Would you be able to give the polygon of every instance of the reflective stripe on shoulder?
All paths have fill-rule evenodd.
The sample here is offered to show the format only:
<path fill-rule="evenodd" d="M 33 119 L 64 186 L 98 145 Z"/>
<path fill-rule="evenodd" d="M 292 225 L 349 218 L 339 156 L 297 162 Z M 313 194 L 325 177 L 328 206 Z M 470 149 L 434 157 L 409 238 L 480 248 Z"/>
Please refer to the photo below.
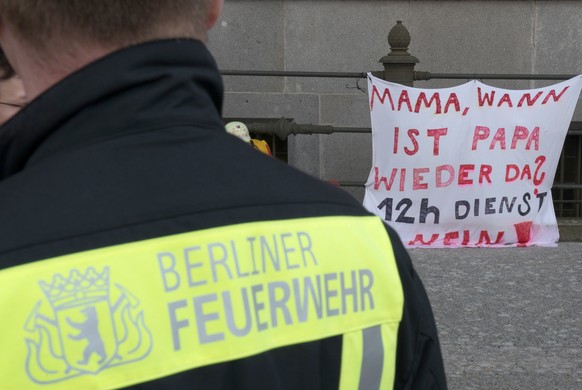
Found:
<path fill-rule="evenodd" d="M 0 271 L 0 316 L 5 319 L 0 324 L 0 383 L 7 389 L 111 389 L 148 381 L 198 367 L 246 357 L 279 347 L 344 334 L 343 370 L 356 360 L 358 369 L 346 371 L 341 380 L 344 385 L 354 380 L 364 389 L 377 387 L 361 385 L 359 377 L 365 375 L 373 383 L 388 383 L 393 376 L 396 347 L 396 334 L 402 315 L 403 297 L 402 288 L 391 245 L 382 222 L 376 217 L 322 217 L 240 224 L 170 236 L 88 251 L 36 262 Z M 371 349 L 381 337 L 382 363 L 375 363 Z M 356 339 L 354 349 L 347 349 L 345 339 Z M 347 359 L 346 351 L 361 351 Z"/>

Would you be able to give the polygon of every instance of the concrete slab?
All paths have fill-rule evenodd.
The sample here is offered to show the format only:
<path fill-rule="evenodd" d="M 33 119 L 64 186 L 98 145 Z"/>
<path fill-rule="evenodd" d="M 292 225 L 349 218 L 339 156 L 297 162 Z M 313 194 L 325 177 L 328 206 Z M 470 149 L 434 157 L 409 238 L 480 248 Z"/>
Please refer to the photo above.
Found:
<path fill-rule="evenodd" d="M 582 249 L 582 243 L 566 242 L 552 248 L 449 249 L 413 249 L 409 251 L 417 271 L 421 277 L 431 300 L 440 335 L 450 389 L 582 389 Z"/>
<path fill-rule="evenodd" d="M 220 18 L 210 32 L 208 45 L 218 64 L 220 69 L 235 70 L 280 70 L 285 68 L 284 59 L 284 40 L 283 31 L 281 27 L 284 23 L 283 1 L 229 1 L 224 7 Z M 279 77 L 242 77 L 226 76 L 225 81 L 225 87 L 227 91 L 264 92 L 283 92 L 284 80 Z M 258 21 L 271 21 L 268 23 L 263 23 Z"/>
<path fill-rule="evenodd" d="M 560 237 L 560 242 L 582 242 L 582 218 L 558 218 L 558 222 Z M 581 255 L 581 261 L 582 259 L 582 252 Z"/>

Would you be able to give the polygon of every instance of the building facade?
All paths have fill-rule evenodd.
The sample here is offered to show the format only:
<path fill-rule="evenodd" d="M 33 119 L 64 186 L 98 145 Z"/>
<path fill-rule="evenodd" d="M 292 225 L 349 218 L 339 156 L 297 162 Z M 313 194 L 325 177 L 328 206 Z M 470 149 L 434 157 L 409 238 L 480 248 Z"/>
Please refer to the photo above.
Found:
<path fill-rule="evenodd" d="M 233 71 L 362 73 L 382 70 L 381 58 L 390 52 L 387 35 L 400 20 L 411 36 L 408 52 L 419 60 L 414 70 L 435 73 L 522 75 L 557 74 L 574 76 L 582 72 L 582 1 L 394 1 L 368 0 L 357 1 L 329 0 L 226 0 L 222 16 L 210 34 L 209 46 L 217 61 L 220 69 Z M 292 77 L 277 75 L 224 75 L 226 93 L 223 117 L 249 120 L 288 118 L 299 124 L 328 125 L 337 128 L 370 128 L 370 121 L 365 78 L 348 77 Z M 363 187 L 356 185 L 367 179 L 371 166 L 372 154 L 371 133 L 346 131 L 327 134 L 290 135 L 280 148 L 290 164 L 321 179 L 355 184 L 343 187 L 359 199 L 363 198 Z M 582 130 L 582 98 L 573 116 L 572 135 L 567 138 L 561 165 L 557 177 L 568 183 L 581 183 L 581 137 L 575 132 Z M 516 80 L 500 78 L 481 80 L 487 84 L 505 88 L 522 89 L 548 85 L 559 81 L 524 79 Z M 469 79 L 432 79 L 425 81 L 415 81 L 414 86 L 430 88 L 458 85 Z M 581 199 L 579 188 L 555 189 L 554 197 Z M 563 205 L 578 210 L 564 216 L 579 216 L 579 203 Z"/>

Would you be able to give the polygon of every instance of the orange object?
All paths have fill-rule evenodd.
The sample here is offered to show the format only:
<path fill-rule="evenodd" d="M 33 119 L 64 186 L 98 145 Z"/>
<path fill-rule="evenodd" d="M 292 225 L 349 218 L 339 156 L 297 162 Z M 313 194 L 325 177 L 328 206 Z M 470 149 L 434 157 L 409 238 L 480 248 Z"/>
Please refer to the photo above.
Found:
<path fill-rule="evenodd" d="M 251 139 L 250 144 L 251 142 L 252 146 L 263 153 L 272 157 L 272 153 L 269 146 L 267 142 L 263 140 L 253 139 Z"/>

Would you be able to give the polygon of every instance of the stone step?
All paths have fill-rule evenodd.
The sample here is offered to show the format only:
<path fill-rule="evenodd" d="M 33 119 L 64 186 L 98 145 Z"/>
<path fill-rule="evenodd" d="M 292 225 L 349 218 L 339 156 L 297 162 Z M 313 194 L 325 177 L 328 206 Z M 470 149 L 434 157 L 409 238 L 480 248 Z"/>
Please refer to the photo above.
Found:
<path fill-rule="evenodd" d="M 582 218 L 557 218 L 559 231 L 560 235 L 560 242 L 582 242 Z"/>

